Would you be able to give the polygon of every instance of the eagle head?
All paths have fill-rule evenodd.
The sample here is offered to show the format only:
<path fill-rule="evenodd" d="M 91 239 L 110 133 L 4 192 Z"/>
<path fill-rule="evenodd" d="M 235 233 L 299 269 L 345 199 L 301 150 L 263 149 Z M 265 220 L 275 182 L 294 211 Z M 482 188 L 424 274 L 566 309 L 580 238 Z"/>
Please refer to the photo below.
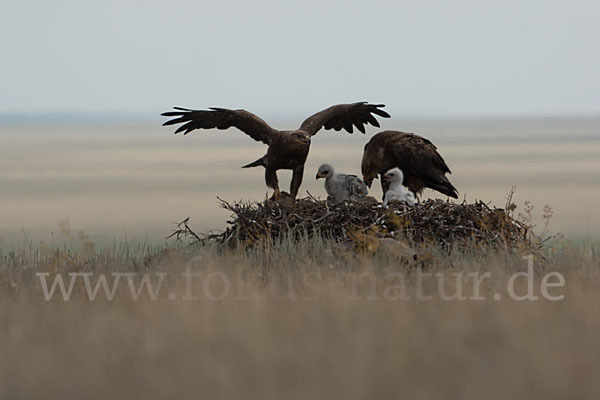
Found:
<path fill-rule="evenodd" d="M 317 173 L 316 175 L 316 179 L 325 178 L 329 178 L 333 176 L 334 172 L 334 170 L 332 166 L 328 164 L 322 164 L 319 168 Z"/>
<path fill-rule="evenodd" d="M 300 143 L 305 144 L 310 144 L 311 140 L 311 135 L 303 131 L 294 131 L 291 135 L 293 139 Z"/>
<path fill-rule="evenodd" d="M 363 176 L 363 180 L 369 189 L 371 187 L 373 180 L 378 178 L 378 174 L 376 170 L 368 161 L 363 158 L 361 167 L 361 171 Z"/>
<path fill-rule="evenodd" d="M 362 159 L 361 166 L 361 171 L 363 176 L 363 180 L 369 189 L 370 188 L 374 179 L 376 179 L 378 175 L 372 159 L 373 158 L 368 156 L 367 150 L 368 142 L 365 148 L 365 152 Z"/>

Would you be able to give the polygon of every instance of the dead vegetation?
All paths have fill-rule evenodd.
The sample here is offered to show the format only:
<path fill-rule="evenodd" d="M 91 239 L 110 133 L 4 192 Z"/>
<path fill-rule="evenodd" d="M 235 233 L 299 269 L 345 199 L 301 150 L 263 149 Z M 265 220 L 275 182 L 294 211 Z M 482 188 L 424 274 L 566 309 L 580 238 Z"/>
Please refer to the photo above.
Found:
<path fill-rule="evenodd" d="M 364 242 L 366 238 L 384 240 L 395 239 L 414 244 L 425 243 L 437 245 L 445 249 L 476 243 L 503 249 L 512 249 L 532 246 L 531 226 L 512 217 L 512 211 L 489 206 L 483 201 L 455 203 L 439 200 L 428 200 L 411 207 L 401 203 L 392 203 L 386 207 L 370 196 L 362 201 L 333 203 L 309 197 L 297 200 L 294 204 L 284 201 L 245 202 L 241 201 L 232 203 L 219 199 L 222 207 L 231 212 L 231 219 L 227 221 L 228 226 L 222 233 L 198 234 L 190 227 L 188 218 L 179 224 L 177 228 L 170 236 L 182 241 L 186 240 L 193 243 L 211 241 L 230 247 L 241 246 L 250 247 L 286 237 L 296 240 L 318 236 L 338 242 Z"/>

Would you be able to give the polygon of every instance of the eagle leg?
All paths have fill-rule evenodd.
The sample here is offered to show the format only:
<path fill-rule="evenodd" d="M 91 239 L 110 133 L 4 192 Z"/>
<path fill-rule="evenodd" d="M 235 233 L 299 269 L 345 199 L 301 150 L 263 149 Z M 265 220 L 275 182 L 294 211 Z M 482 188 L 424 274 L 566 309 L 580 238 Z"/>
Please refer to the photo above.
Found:
<path fill-rule="evenodd" d="M 295 199 L 297 195 L 303 179 L 304 166 L 299 166 L 301 167 L 296 167 L 293 171 L 292 182 L 291 180 L 290 190 L 290 194 L 292 199 Z"/>
<path fill-rule="evenodd" d="M 274 191 L 272 199 L 274 200 L 278 200 L 281 196 L 280 189 L 279 189 L 277 173 L 275 169 L 267 168 L 265 170 L 265 180 L 267 187 L 272 188 Z"/>

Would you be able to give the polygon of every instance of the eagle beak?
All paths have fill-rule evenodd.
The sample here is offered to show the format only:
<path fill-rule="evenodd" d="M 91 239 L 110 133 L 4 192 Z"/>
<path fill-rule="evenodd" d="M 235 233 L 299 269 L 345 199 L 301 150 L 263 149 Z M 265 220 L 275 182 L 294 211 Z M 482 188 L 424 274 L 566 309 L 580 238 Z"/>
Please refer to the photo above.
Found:
<path fill-rule="evenodd" d="M 317 180 L 323 177 L 323 176 L 319 171 L 316 175 L 316 178 Z"/>

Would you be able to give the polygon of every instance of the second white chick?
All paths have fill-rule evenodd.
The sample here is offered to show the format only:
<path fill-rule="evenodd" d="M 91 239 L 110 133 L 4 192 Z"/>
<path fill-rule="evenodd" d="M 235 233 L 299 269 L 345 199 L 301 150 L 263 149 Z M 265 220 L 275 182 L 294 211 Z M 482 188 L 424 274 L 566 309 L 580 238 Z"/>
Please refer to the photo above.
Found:
<path fill-rule="evenodd" d="M 416 204 L 416 200 L 414 194 L 407 189 L 403 184 L 403 175 L 402 171 L 398 168 L 393 168 L 385 173 L 383 177 L 385 181 L 390 183 L 390 185 L 384 196 L 384 200 L 383 204 L 386 205 L 392 200 L 404 202 L 409 205 L 412 206 Z"/>

